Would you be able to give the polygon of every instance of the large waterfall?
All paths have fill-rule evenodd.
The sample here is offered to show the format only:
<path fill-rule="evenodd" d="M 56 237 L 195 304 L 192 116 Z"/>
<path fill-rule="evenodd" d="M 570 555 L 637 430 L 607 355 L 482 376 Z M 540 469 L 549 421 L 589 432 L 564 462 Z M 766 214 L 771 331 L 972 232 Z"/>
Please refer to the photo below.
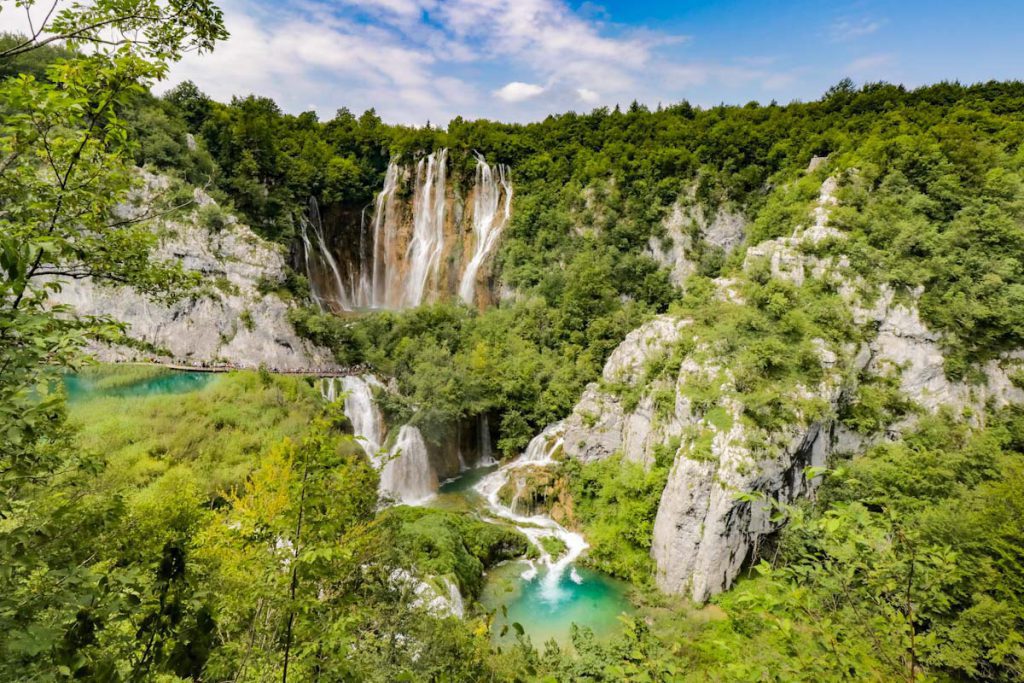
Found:
<path fill-rule="evenodd" d="M 473 229 L 475 244 L 472 257 L 466 266 L 459 287 L 459 296 L 468 304 L 473 305 L 476 295 L 476 281 L 480 268 L 496 246 L 502 230 L 509 220 L 511 213 L 512 189 L 508 179 L 509 173 L 507 166 L 501 165 L 496 166 L 497 176 L 481 155 L 477 155 L 476 179 L 473 212 Z"/>
<path fill-rule="evenodd" d="M 394 289 L 391 285 L 391 269 L 389 265 L 397 262 L 398 242 L 398 226 L 396 196 L 401 168 L 393 159 L 387 169 L 384 185 L 376 200 L 374 218 L 373 242 L 369 255 L 369 262 L 365 261 L 366 251 L 361 253 L 360 268 L 362 272 L 370 271 L 372 279 L 372 288 L 365 293 L 365 306 L 375 308 L 389 307 L 393 302 L 389 297 Z"/>
<path fill-rule="evenodd" d="M 416 427 L 405 425 L 401 429 L 381 473 L 380 484 L 380 491 L 382 495 L 394 498 L 404 504 L 419 504 L 432 497 L 438 490 L 438 479 L 430 462 L 426 444 L 420 432 Z"/>
<path fill-rule="evenodd" d="M 356 235 L 352 213 L 337 208 L 325 228 L 314 202 L 300 226 L 301 262 L 310 281 L 312 296 L 320 307 L 343 311 L 366 309 L 402 309 L 457 296 L 470 305 L 477 303 L 479 281 L 510 219 L 513 194 L 509 167 L 490 164 L 478 153 L 473 184 L 468 188 L 453 187 L 449 180 L 449 152 L 444 148 L 419 159 L 412 167 L 393 158 L 388 167 L 383 186 L 372 206 L 360 211 Z M 339 225 L 350 225 L 345 233 L 334 227 Z"/>
<path fill-rule="evenodd" d="M 416 191 L 413 202 L 414 211 L 413 234 L 406 253 L 406 273 L 401 294 L 404 306 L 416 306 L 422 304 L 429 284 L 436 290 L 442 253 L 444 246 L 444 230 L 446 202 L 447 150 L 443 149 L 418 162 L 416 176 Z"/>

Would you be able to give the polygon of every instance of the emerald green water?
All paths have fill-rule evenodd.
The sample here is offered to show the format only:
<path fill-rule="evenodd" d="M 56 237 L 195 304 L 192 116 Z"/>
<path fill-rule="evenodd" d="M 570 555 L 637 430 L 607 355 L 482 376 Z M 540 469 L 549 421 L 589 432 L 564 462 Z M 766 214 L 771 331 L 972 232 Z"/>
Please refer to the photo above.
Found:
<path fill-rule="evenodd" d="M 69 401 L 73 402 L 100 397 L 145 397 L 155 395 L 178 394 L 201 390 L 217 378 L 214 373 L 193 372 L 169 370 L 154 376 L 141 378 L 137 381 L 129 381 L 110 383 L 110 377 L 98 376 L 94 377 L 77 375 L 65 375 L 64 382 Z"/>
<path fill-rule="evenodd" d="M 573 572 L 565 572 L 555 586 L 546 584 L 542 570 L 537 576 L 529 580 L 522 578 L 522 573 L 530 567 L 525 562 L 512 562 L 490 571 L 480 601 L 489 610 L 496 610 L 494 635 L 497 641 L 512 641 L 515 637 L 514 623 L 520 624 L 535 646 L 539 647 L 552 638 L 561 645 L 569 645 L 571 624 L 589 627 L 599 639 L 617 634 L 622 629 L 618 617 L 622 614 L 630 614 L 634 611 L 626 596 L 628 585 L 593 570 L 580 567 Z M 500 633 L 507 624 L 508 628 L 504 636 Z M 504 604 L 506 613 L 500 610 Z M 573 575 L 581 581 L 574 581 Z"/>
<path fill-rule="evenodd" d="M 480 602 L 488 610 L 496 611 L 493 635 L 497 642 L 513 641 L 516 634 L 512 624 L 519 623 L 536 647 L 552 639 L 564 646 L 571 646 L 570 634 L 572 624 L 589 627 L 599 639 L 617 634 L 621 628 L 618 616 L 633 613 L 634 609 L 627 597 L 629 585 L 599 572 L 580 566 L 572 565 L 564 570 L 554 583 L 547 575 L 548 568 L 538 561 L 535 571 L 528 562 L 515 561 L 494 568 L 487 573 Z M 487 503 L 474 488 L 482 479 L 496 470 L 498 465 L 468 470 L 460 477 L 442 485 L 432 505 L 446 509 L 483 510 Z"/>
<path fill-rule="evenodd" d="M 473 489 L 485 476 L 498 469 L 498 464 L 488 466 L 475 468 L 466 471 L 460 476 L 442 484 L 439 489 L 439 494 L 442 495 L 452 494 L 475 495 Z"/>

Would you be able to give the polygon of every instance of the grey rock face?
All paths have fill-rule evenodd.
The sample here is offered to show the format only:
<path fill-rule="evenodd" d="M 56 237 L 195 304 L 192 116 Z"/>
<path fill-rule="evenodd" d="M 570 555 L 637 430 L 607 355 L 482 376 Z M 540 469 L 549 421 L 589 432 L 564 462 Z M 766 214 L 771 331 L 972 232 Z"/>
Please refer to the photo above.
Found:
<path fill-rule="evenodd" d="M 565 454 L 586 461 L 621 453 L 626 460 L 652 465 L 657 449 L 679 444 L 656 515 L 651 551 L 656 564 L 656 581 L 661 590 L 702 601 L 729 587 L 765 535 L 776 530 L 766 499 L 786 503 L 813 494 L 820 481 L 806 478 L 806 468 L 825 466 L 833 452 L 853 454 L 910 426 L 910 422 L 890 426 L 879 435 L 856 434 L 835 420 L 844 400 L 856 388 L 849 385 L 862 371 L 875 375 L 898 372 L 902 393 L 926 410 L 976 408 L 1024 401 L 1024 392 L 1009 379 L 1024 366 L 1024 353 L 1011 354 L 981 366 L 985 381 L 972 385 L 946 378 L 940 335 L 926 328 L 913 301 L 921 292 L 913 293 L 906 303 L 895 303 L 893 292 L 884 286 L 878 296 L 865 296 L 870 288 L 850 270 L 849 260 L 842 255 L 818 256 L 804 248 L 828 240 L 844 240 L 844 234 L 828 224 L 828 209 L 835 204 L 836 181 L 827 179 L 805 226 L 791 236 L 768 241 L 747 249 L 746 270 L 766 259 L 773 277 L 801 286 L 810 278 L 830 281 L 845 299 L 857 324 L 872 333 L 859 347 L 832 348 L 822 340 L 815 341 L 822 370 L 821 382 L 813 386 L 798 386 L 791 397 L 797 413 L 787 426 L 769 433 L 742 419 L 744 408 L 736 394 L 728 367 L 705 352 L 682 359 L 674 380 L 645 378 L 644 368 L 674 346 L 687 329 L 687 322 L 663 316 L 634 331 L 610 357 L 600 384 L 589 385 L 566 423 Z M 687 397 L 687 386 L 707 386 L 712 381 L 722 392 L 714 408 L 694 406 Z M 716 280 L 720 300 L 743 304 L 737 278 Z M 802 414 L 801 399 L 813 399 L 826 410 Z M 674 402 L 666 412 L 665 396 L 674 394 Z"/>
<path fill-rule="evenodd" d="M 942 351 L 940 334 L 930 331 L 921 320 L 918 308 L 911 303 L 894 303 L 894 294 L 890 288 L 884 286 L 872 308 L 854 307 L 855 316 L 862 321 L 869 321 L 878 326 L 878 334 L 870 343 L 871 358 L 869 370 L 881 375 L 890 367 L 898 368 L 901 392 L 926 410 L 934 411 L 945 405 L 959 412 L 969 406 L 979 409 L 989 403 L 997 408 L 1010 404 L 1024 402 L 1024 391 L 1010 380 L 1011 373 L 1021 368 L 1022 353 L 1008 354 L 1002 358 L 986 362 L 980 369 L 983 381 L 979 383 L 957 382 L 949 380 L 944 371 L 945 356 Z M 921 295 L 919 291 L 914 293 L 914 300 Z"/>
<path fill-rule="evenodd" d="M 586 461 L 599 460 L 621 451 L 627 460 L 649 464 L 653 457 L 653 447 L 666 439 L 668 425 L 660 425 L 656 419 L 653 399 L 648 395 L 643 396 L 635 408 L 626 411 L 622 397 L 602 388 L 601 384 L 593 383 L 588 386 L 572 414 L 564 423 L 564 452 L 570 456 Z M 609 357 L 604 368 L 602 379 L 604 383 L 628 390 L 641 381 L 647 363 L 666 353 L 678 339 L 688 323 L 668 316 L 661 316 L 633 331 Z"/>
<path fill-rule="evenodd" d="M 725 254 L 729 254 L 743 242 L 747 221 L 742 215 L 722 206 L 709 218 L 704 209 L 691 198 L 688 202 L 680 201 L 673 206 L 672 211 L 664 221 L 665 237 L 651 237 L 648 249 L 651 256 L 663 266 L 671 270 L 671 279 L 674 284 L 681 286 L 687 278 L 696 271 L 694 233 L 709 246 L 721 249 Z"/>
<path fill-rule="evenodd" d="M 259 292 L 259 282 L 281 282 L 285 276 L 285 260 L 282 248 L 261 239 L 230 216 L 224 228 L 214 234 L 198 224 L 198 215 L 194 212 L 189 220 L 164 221 L 154 226 L 162 237 L 154 256 L 155 260 L 180 261 L 185 269 L 201 273 L 206 287 L 205 295 L 168 305 L 155 302 L 130 288 L 108 286 L 90 280 L 64 281 L 54 303 L 70 304 L 79 315 L 107 315 L 128 325 L 130 337 L 170 352 L 173 362 L 232 363 L 253 368 L 261 364 L 283 370 L 313 369 L 333 365 L 331 353 L 299 338 L 287 319 L 289 305 L 272 293 L 264 295 Z M 148 356 L 132 348 L 99 347 L 91 350 L 103 361 L 129 360 Z M 135 203 L 141 203 L 167 183 L 166 179 L 148 175 L 146 189 Z M 202 207 L 214 201 L 197 189 L 195 202 Z M 125 216 L 139 209 L 122 206 Z"/>
<path fill-rule="evenodd" d="M 738 438 L 716 435 L 713 450 L 718 459 L 699 461 L 680 455 L 670 473 L 655 522 L 652 551 L 657 566 L 656 583 L 665 592 L 687 594 L 697 602 L 728 588 L 762 537 L 778 527 L 770 518 L 771 508 L 761 500 L 743 501 L 737 499 L 738 494 L 756 492 L 785 503 L 812 492 L 819 482 L 807 480 L 803 474 L 807 466 L 823 466 L 827 460 L 832 438 L 828 424 L 815 423 L 809 428 L 794 428 L 792 442 L 771 459 L 755 459 Z"/>

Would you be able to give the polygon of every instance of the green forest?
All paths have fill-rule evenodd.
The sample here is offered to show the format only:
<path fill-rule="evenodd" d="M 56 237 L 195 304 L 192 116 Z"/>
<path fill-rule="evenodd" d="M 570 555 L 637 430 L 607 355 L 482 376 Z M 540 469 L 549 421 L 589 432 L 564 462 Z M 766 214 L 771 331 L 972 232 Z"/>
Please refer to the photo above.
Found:
<path fill-rule="evenodd" d="M 842 285 L 814 274 L 796 283 L 748 251 L 763 242 L 786 239 L 811 221 L 824 182 L 837 180 L 829 227 L 841 234 L 796 247 L 807 258 L 839 260 L 858 301 L 912 302 L 942 353 L 936 376 L 969 388 L 984 384 L 986 368 L 1024 349 L 1024 82 L 940 83 L 918 88 L 843 80 L 815 101 L 745 105 L 600 108 L 522 124 L 455 118 L 444 127 L 386 125 L 374 111 L 288 115 L 271 99 L 253 96 L 218 103 L 188 81 L 157 97 L 150 90 L 186 52 L 209 52 L 227 36 L 222 12 L 211 0 L 98 0 L 56 12 L 47 38 L 6 34 L 0 45 L 0 681 L 1023 681 L 1024 666 L 1024 405 L 987 403 L 930 407 L 903 394 L 896 374 L 870 377 L 852 361 L 879 329 L 856 313 Z M 379 505 L 380 474 L 339 401 L 324 400 L 319 379 L 252 369 L 211 376 L 189 392 L 135 396 L 122 390 L 172 376 L 163 367 L 96 364 L 89 350 L 108 343 L 138 344 L 118 317 L 83 315 L 52 300 L 66 280 L 91 278 L 172 304 L 204 296 L 197 273 L 154 257 L 160 238 L 143 219 L 125 219 L 116 209 L 140 184 L 138 168 L 173 179 L 165 213 L 186 218 L 197 186 L 216 201 L 194 214 L 214 234 L 234 216 L 289 255 L 290 272 L 265 290 L 285 301 L 296 333 L 330 352 L 338 365 L 365 368 L 389 384 L 378 396 L 388 425 L 415 425 L 430 445 L 445 444 L 462 425 L 490 419 L 496 459 L 512 462 L 545 427 L 569 416 L 590 384 L 632 409 L 648 397 L 662 419 L 683 399 L 724 432 L 737 422 L 765 440 L 750 447 L 769 457 L 791 425 L 821 421 L 862 436 L 861 448 L 800 474 L 823 482 L 813 496 L 785 502 L 748 491 L 736 499 L 766 507 L 777 528 L 745 562 L 734 587 L 702 603 L 658 589 L 651 537 L 663 492 L 679 459 L 712 460 L 711 430 L 656 445 L 653 461 L 559 458 L 533 493 L 533 504 L 588 540 L 581 565 L 625 583 L 631 608 L 609 637 L 578 623 L 567 642 L 542 641 L 480 600 L 488 576 L 504 563 L 540 553 L 523 529 L 464 507 Z M 444 147 L 455 191 L 471 186 L 478 155 L 510 167 L 515 188 L 512 216 L 493 261 L 493 279 L 516 294 L 479 309 L 451 298 L 406 310 L 337 315 L 316 305 L 294 252 L 309 201 L 355 213 L 374 203 L 391 159 L 415 161 Z M 679 206 L 709 215 L 724 209 L 747 217 L 744 242 L 729 252 L 689 226 L 694 268 L 681 283 L 648 249 Z M 688 331 L 632 383 L 610 384 L 601 371 L 628 334 L 661 315 L 686 320 Z M 441 614 L 424 599 L 417 577 L 440 593 L 453 586 L 466 602 L 463 616 Z M 671 384 L 685 361 L 720 373 L 677 389 Z M 804 390 L 834 376 L 844 388 L 836 406 Z M 835 368 L 822 370 L 821 347 L 836 357 Z M 1008 382 L 1024 390 L 1020 363 Z M 90 388 L 76 397 L 69 375 Z M 126 39 L 105 40 L 110 25 Z"/>

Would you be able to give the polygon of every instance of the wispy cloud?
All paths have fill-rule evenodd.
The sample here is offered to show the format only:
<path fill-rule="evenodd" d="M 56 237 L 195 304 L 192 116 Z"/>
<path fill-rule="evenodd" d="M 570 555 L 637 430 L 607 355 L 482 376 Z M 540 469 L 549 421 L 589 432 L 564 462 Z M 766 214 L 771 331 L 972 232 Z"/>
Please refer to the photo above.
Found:
<path fill-rule="evenodd" d="M 835 21 L 829 26 L 828 35 L 833 42 L 848 42 L 856 40 L 875 33 L 882 28 L 885 22 L 882 20 L 866 18 L 855 19 L 847 18 L 843 18 Z"/>
<path fill-rule="evenodd" d="M 232 37 L 210 56 L 188 57 L 172 69 L 172 81 L 191 79 L 218 100 L 251 93 L 271 95 L 289 112 L 313 107 L 326 117 L 343 105 L 357 112 L 373 106 L 388 121 L 417 124 L 430 120 L 441 124 L 457 114 L 472 117 L 486 116 L 520 120 L 541 118 L 549 113 L 639 100 L 649 104 L 686 97 L 690 88 L 698 86 L 733 88 L 750 86 L 770 92 L 792 82 L 792 74 L 763 58 L 723 63 L 681 58 L 690 38 L 682 34 L 612 24 L 605 10 L 588 5 L 576 10 L 563 0 L 260 0 L 221 0 Z"/>
<path fill-rule="evenodd" d="M 875 54 L 864 56 L 856 59 L 846 65 L 845 71 L 848 75 L 865 77 L 876 77 L 895 63 L 895 57 L 890 54 Z"/>

